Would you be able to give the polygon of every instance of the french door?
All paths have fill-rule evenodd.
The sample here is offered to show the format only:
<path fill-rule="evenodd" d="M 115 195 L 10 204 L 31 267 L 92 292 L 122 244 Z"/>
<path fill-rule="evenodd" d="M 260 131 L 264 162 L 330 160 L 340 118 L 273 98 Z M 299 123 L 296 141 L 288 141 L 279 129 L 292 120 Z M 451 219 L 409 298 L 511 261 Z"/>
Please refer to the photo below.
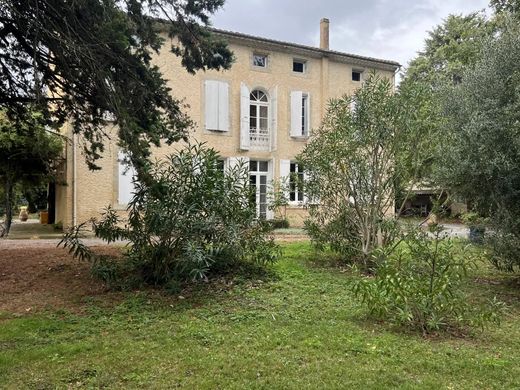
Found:
<path fill-rule="evenodd" d="M 272 219 L 272 211 L 268 209 L 269 194 L 269 190 L 272 180 L 272 165 L 269 161 L 255 160 L 250 160 L 249 165 L 249 172 L 250 184 L 254 191 L 254 202 L 256 206 L 257 214 L 258 218 L 263 219 Z"/>

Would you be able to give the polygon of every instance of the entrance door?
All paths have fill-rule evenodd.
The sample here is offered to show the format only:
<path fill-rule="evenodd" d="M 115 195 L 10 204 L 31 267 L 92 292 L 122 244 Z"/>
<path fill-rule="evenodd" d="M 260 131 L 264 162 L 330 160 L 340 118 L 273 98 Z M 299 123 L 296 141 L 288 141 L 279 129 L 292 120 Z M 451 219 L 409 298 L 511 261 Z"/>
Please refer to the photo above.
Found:
<path fill-rule="evenodd" d="M 261 219 L 272 219 L 272 211 L 268 209 L 268 189 L 271 183 L 272 177 L 270 166 L 270 161 L 250 160 L 249 165 L 250 184 L 255 190 L 255 196 L 254 200 L 257 212 L 257 216 Z"/>

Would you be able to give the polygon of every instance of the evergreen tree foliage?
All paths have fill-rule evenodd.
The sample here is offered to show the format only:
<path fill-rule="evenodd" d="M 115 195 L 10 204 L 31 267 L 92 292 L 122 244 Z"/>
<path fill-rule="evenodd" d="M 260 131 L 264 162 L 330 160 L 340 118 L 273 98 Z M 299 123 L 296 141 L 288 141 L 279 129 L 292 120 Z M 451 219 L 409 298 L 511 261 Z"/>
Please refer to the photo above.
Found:
<path fill-rule="evenodd" d="M 170 50 L 181 58 L 183 66 L 190 72 L 209 69 L 228 69 L 231 65 L 233 57 L 226 44 L 209 33 L 209 16 L 223 5 L 223 0 L 1 0 L 0 13 L 0 108 L 9 110 L 10 115 L 23 115 L 28 103 L 40 111 L 49 122 L 57 126 L 70 119 L 75 134 L 81 134 L 86 141 L 84 153 L 90 168 L 95 169 L 107 136 L 103 130 L 108 118 L 117 125 L 120 146 L 127 150 L 141 180 L 145 180 L 151 146 L 160 144 L 163 140 L 169 143 L 185 138 L 192 121 L 183 113 L 183 104 L 173 96 L 183 91 L 171 91 L 157 66 L 152 63 L 152 55 L 169 46 Z"/>

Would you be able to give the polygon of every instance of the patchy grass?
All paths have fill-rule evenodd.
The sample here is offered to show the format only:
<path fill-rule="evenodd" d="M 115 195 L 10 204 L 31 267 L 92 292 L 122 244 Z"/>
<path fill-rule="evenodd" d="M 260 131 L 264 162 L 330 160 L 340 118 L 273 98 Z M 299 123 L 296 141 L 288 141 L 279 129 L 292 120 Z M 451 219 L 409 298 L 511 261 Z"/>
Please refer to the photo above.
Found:
<path fill-rule="evenodd" d="M 0 388 L 174 388 L 389 388 L 518 388 L 520 384 L 520 308 L 518 301 L 520 286 L 512 284 L 510 277 L 499 275 L 485 268 L 471 279 L 475 295 L 497 295 L 509 304 L 509 312 L 501 326 L 467 338 L 440 337 L 429 339 L 407 332 L 400 333 L 384 324 L 376 324 L 363 320 L 363 310 L 353 298 L 349 288 L 353 278 L 348 271 L 317 260 L 308 243 L 293 243 L 284 245 L 285 256 L 274 268 L 275 276 L 261 280 L 228 282 L 216 289 L 204 288 L 182 292 L 182 296 L 167 296 L 152 292 L 127 292 L 122 302 L 108 308 L 99 296 L 86 302 L 84 313 L 80 315 L 56 310 L 22 316 L 5 313 L 0 316 Z"/>

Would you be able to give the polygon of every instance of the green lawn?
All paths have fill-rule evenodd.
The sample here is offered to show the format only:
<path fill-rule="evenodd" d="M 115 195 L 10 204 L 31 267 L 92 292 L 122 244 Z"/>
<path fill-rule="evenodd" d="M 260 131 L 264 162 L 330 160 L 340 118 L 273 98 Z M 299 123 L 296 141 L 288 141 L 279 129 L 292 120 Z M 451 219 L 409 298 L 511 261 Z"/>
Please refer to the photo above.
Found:
<path fill-rule="evenodd" d="M 187 293 L 184 299 L 140 292 L 129 293 L 123 303 L 111 309 L 102 308 L 101 302 L 87 302 L 87 314 L 80 315 L 58 312 L 15 317 L 5 313 L 0 316 L 0 388 L 7 388 L 185 388 L 390 388 L 520 388 L 520 306 L 518 302 L 520 286 L 508 286 L 506 277 L 481 269 L 479 282 L 473 282 L 476 295 L 496 294 L 508 303 L 508 313 L 500 327 L 463 338 L 441 336 L 427 339 L 413 332 L 399 332 L 384 324 L 375 324 L 364 318 L 362 309 L 349 292 L 352 276 L 340 269 L 312 261 L 315 256 L 306 242 L 284 245 L 284 258 L 274 268 L 274 276 L 263 280 L 238 281 L 231 287 Z"/>

